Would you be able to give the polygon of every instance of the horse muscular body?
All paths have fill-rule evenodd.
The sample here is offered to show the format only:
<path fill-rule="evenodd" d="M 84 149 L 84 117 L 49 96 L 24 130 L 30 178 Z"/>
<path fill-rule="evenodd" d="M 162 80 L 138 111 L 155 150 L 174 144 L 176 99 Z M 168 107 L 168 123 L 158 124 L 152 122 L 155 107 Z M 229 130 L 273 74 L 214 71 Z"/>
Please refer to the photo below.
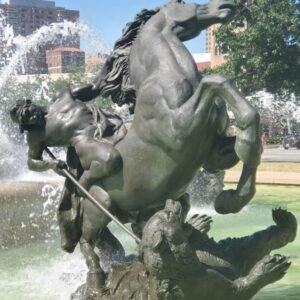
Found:
<path fill-rule="evenodd" d="M 218 137 L 224 137 L 228 118 L 226 110 L 220 103 L 215 101 L 217 96 L 221 96 L 232 106 L 234 111 L 243 109 L 255 119 L 257 115 L 251 107 L 245 101 L 235 88 L 232 92 L 227 91 L 233 86 L 229 80 L 220 76 L 203 77 L 198 72 L 193 58 L 184 46 L 182 42 L 198 35 L 203 29 L 216 22 L 218 18 L 211 18 L 197 27 L 198 20 L 201 16 L 199 5 L 191 4 L 180 20 L 176 14 L 178 6 L 188 6 L 182 3 L 171 3 L 164 7 L 146 23 L 137 37 L 130 51 L 129 65 L 130 79 L 136 90 L 137 98 L 133 123 L 126 137 L 116 147 L 120 152 L 123 159 L 123 168 L 121 172 L 103 181 L 103 187 L 109 194 L 113 203 L 123 210 L 141 210 L 164 205 L 166 199 L 178 199 L 183 195 L 199 168 L 208 162 L 213 153 L 220 151 L 217 144 Z M 231 152 L 221 158 L 219 169 L 231 168 L 239 159 L 234 150 L 234 140 L 229 138 L 224 149 L 229 147 Z M 253 197 L 254 189 L 253 182 L 255 176 L 253 171 L 250 178 L 249 198 Z M 239 113 L 236 121 L 246 128 L 253 120 L 249 121 L 239 120 Z M 259 142 L 258 132 L 254 132 L 250 138 L 255 142 Z M 243 207 L 244 202 L 235 209 L 223 213 L 235 212 Z M 218 1 L 223 5 L 229 5 L 230 1 Z M 187 32 L 185 26 L 189 26 L 193 29 Z M 250 162 L 249 168 L 253 167 Z M 195 22 L 195 26 L 190 25 Z"/>

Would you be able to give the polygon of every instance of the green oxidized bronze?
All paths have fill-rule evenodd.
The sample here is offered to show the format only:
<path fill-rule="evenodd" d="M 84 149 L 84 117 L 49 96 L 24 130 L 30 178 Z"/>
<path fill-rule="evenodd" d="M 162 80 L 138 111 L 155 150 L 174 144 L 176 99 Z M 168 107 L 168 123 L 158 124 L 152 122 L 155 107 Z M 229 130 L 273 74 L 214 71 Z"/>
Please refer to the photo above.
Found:
<path fill-rule="evenodd" d="M 114 49 L 93 84 L 72 90 L 67 89 L 58 94 L 48 107 L 40 107 L 28 101 L 19 101 L 11 111 L 12 119 L 19 124 L 22 131 L 26 131 L 29 148 L 28 159 L 29 168 L 38 171 L 52 169 L 65 176 L 68 171 L 88 193 L 94 199 L 123 223 L 131 223 L 133 232 L 141 241 L 139 248 L 139 262 L 126 263 L 123 247 L 107 228 L 111 218 L 87 199 L 79 200 L 86 195 L 67 177 L 58 212 L 58 217 L 62 239 L 62 247 L 71 253 L 78 242 L 88 265 L 87 283 L 72 296 L 77 299 L 250 299 L 260 288 L 281 278 L 289 267 L 288 259 L 282 255 L 269 256 L 270 251 L 281 247 L 295 239 L 297 225 L 293 214 L 280 209 L 273 211 L 274 226 L 245 238 L 224 240 L 217 243 L 207 235 L 211 218 L 204 216 L 195 216 L 186 222 L 186 216 L 189 210 L 189 198 L 185 191 L 201 166 L 208 172 L 215 172 L 233 167 L 240 161 L 244 164 L 236 190 L 222 191 L 213 204 L 220 214 L 237 213 L 250 201 L 255 192 L 255 178 L 262 150 L 259 134 L 259 115 L 229 79 L 219 75 L 206 76 L 198 72 L 194 60 L 182 42 L 194 38 L 211 25 L 229 21 L 234 14 L 235 6 L 230 0 L 212 0 L 203 6 L 174 0 L 153 10 L 143 10 L 124 28 L 122 37 L 116 42 Z M 109 98 L 119 105 L 128 104 L 134 117 L 130 128 L 126 128 L 121 119 L 87 103 L 99 95 Z M 122 257 L 123 262 L 105 273 L 100 264 L 101 258 L 94 252 L 95 247 L 112 249 Z M 62 161 L 42 159 L 44 151 L 53 146 L 68 147 L 67 166 Z M 240 130 L 236 137 L 228 136 L 229 119 L 226 106 L 234 113 L 236 123 Z"/>

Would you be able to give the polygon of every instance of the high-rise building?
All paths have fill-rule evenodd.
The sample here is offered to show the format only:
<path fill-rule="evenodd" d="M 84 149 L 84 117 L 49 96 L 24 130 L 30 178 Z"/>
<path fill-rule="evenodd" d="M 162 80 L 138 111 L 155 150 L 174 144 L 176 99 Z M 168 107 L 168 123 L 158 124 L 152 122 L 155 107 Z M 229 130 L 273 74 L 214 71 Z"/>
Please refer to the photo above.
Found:
<path fill-rule="evenodd" d="M 73 70 L 72 69 L 86 65 L 85 64 L 85 52 L 77 48 L 57 48 L 55 49 L 46 51 L 46 55 L 48 67 L 48 70 L 49 74 L 62 73 L 68 73 Z"/>
<path fill-rule="evenodd" d="M 16 35 L 28 36 L 43 26 L 49 25 L 52 23 L 61 22 L 65 20 L 76 22 L 79 18 L 79 11 L 66 9 L 61 7 L 56 7 L 55 2 L 54 1 L 34 0 L 10 0 L 5 4 L 0 4 L 0 8 L 5 18 L 7 23 L 13 27 L 14 33 Z M 25 68 L 25 73 L 29 74 L 42 73 L 48 73 L 48 68 L 46 58 L 46 51 L 51 49 L 64 47 L 80 49 L 80 36 L 77 34 L 63 39 L 56 39 L 53 42 L 40 46 L 38 53 L 28 54 L 28 59 Z"/>
<path fill-rule="evenodd" d="M 213 68 L 217 66 L 221 65 L 225 63 L 226 59 L 222 53 L 221 54 L 220 48 L 217 43 L 216 40 L 214 33 L 214 31 L 216 31 L 220 25 L 216 24 L 209 27 L 206 32 L 206 52 L 210 53 L 211 61 L 211 66 L 209 67 Z"/>

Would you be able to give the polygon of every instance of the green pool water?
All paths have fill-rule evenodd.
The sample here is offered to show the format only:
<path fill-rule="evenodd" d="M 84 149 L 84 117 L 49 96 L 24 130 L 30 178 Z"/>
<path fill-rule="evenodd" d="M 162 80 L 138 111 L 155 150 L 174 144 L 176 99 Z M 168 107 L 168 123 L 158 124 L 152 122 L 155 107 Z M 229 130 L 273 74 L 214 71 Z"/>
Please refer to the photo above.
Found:
<path fill-rule="evenodd" d="M 20 247 L 0 251 L 0 300 L 67 300 L 80 284 L 84 283 L 86 267 L 79 251 L 71 255 L 65 254 L 60 250 L 58 240 L 43 242 L 36 242 Z M 212 210 L 205 208 L 193 208 L 199 213 L 211 213 L 214 220 L 210 234 L 217 240 L 227 237 L 238 237 L 250 234 L 273 224 L 271 213 L 273 207 L 281 207 L 286 208 L 295 214 L 299 223 L 300 219 L 300 187 L 275 187 L 259 186 L 254 200 L 243 211 L 236 215 L 222 216 L 214 214 Z M 254 300 L 300 300 L 300 236 L 298 230 L 298 236 L 295 242 L 275 252 L 290 256 L 292 265 L 287 274 L 281 281 L 269 286 L 262 290 L 255 296 Z M 112 231 L 118 234 L 119 239 L 126 245 L 127 254 L 135 251 L 135 245 L 133 241 L 118 230 L 115 226 L 111 226 Z"/>

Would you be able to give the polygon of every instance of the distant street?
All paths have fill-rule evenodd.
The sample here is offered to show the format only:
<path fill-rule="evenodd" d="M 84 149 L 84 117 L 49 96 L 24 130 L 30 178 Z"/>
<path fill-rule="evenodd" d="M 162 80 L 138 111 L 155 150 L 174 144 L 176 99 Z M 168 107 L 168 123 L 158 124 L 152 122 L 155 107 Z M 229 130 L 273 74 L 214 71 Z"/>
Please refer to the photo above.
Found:
<path fill-rule="evenodd" d="M 285 162 L 300 162 L 300 149 L 292 148 L 286 150 L 281 146 L 278 148 L 265 148 L 262 155 L 262 161 Z"/>

